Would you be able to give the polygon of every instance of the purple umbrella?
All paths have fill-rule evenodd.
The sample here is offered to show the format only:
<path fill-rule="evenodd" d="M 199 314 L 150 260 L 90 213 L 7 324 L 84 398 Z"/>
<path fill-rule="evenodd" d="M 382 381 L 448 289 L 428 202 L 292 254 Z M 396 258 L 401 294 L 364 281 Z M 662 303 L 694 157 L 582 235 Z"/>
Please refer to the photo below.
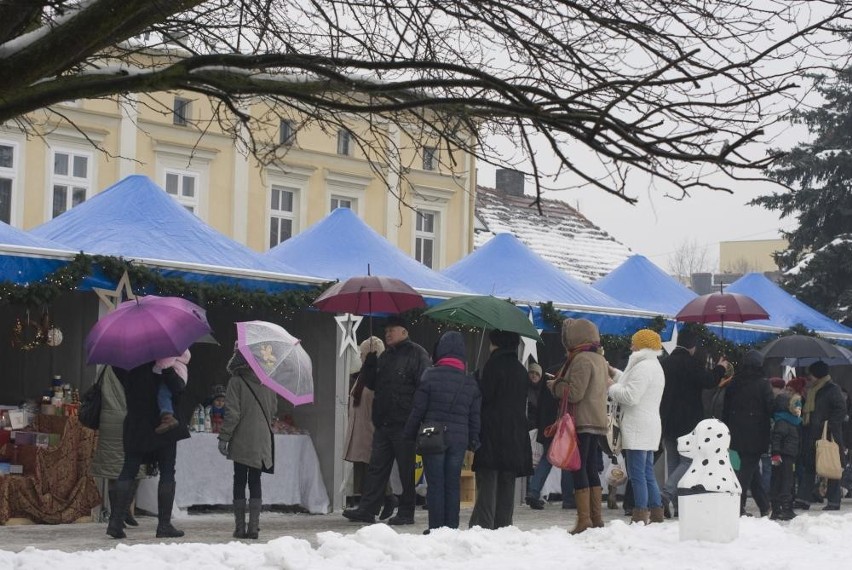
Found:
<path fill-rule="evenodd" d="M 121 303 L 113 312 L 106 315 L 97 322 L 86 338 L 87 363 L 107 364 L 128 370 L 145 363 L 162 358 L 177 356 L 183 353 L 190 345 L 211 332 L 204 309 L 185 299 L 178 297 L 162 297 L 150 295 Z"/>

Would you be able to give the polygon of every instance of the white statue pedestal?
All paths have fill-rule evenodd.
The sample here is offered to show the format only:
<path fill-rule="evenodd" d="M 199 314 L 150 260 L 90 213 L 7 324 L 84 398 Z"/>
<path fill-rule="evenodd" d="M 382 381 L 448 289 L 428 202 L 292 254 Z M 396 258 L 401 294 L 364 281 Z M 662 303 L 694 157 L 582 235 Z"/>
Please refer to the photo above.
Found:
<path fill-rule="evenodd" d="M 722 543 L 734 541 L 739 535 L 740 496 L 738 494 L 724 493 L 704 493 L 700 494 L 678 496 L 679 528 L 679 537 L 680 541 L 691 540 L 697 540 Z"/>

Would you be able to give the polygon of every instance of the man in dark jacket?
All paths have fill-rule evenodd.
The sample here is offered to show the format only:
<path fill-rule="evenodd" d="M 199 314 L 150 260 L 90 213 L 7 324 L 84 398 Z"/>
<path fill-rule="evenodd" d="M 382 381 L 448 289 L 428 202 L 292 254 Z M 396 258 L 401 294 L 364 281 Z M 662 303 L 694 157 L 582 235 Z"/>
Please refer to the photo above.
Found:
<path fill-rule="evenodd" d="M 840 387 L 832 381 L 829 372 L 829 367 L 825 362 L 819 361 L 810 365 L 808 372 L 809 381 L 802 411 L 803 429 L 803 445 L 799 463 L 802 469 L 802 476 L 798 489 L 794 508 L 809 509 L 813 496 L 815 477 L 815 442 L 822 437 L 823 428 L 826 423 L 828 435 L 839 445 L 841 464 L 845 463 L 845 449 L 842 431 L 842 424 L 846 415 L 846 404 Z M 839 510 L 841 497 L 840 484 L 839 480 L 829 480 L 827 486 L 827 504 L 822 510 Z"/>
<path fill-rule="evenodd" d="M 366 387 L 374 391 L 372 418 L 375 430 L 373 437 L 370 461 L 363 487 L 364 492 L 357 508 L 345 510 L 342 515 L 352 521 L 373 523 L 385 499 L 385 491 L 394 461 L 398 464 L 403 490 L 396 515 L 388 520 L 389 525 L 414 524 L 415 494 L 414 470 L 415 464 L 415 444 L 409 439 L 405 439 L 403 431 L 413 406 L 414 395 L 423 373 L 432 363 L 427 351 L 409 339 L 407 325 L 399 316 L 390 316 L 385 327 L 385 339 L 386 349 L 377 359 L 374 353 L 368 354 L 362 369 Z"/>
<path fill-rule="evenodd" d="M 692 432 L 695 427 L 703 418 L 702 390 L 716 388 L 725 373 L 727 362 L 723 357 L 712 370 L 706 370 L 702 362 L 694 357 L 698 339 L 696 334 L 686 326 L 680 333 L 677 340 L 678 344 L 671 354 L 661 361 L 665 376 L 665 386 L 660 407 L 660 413 L 662 424 L 662 437 L 665 450 L 668 477 L 661 493 L 665 507 L 677 497 L 677 484 L 691 464 L 691 459 L 681 456 L 677 450 L 677 438 Z"/>

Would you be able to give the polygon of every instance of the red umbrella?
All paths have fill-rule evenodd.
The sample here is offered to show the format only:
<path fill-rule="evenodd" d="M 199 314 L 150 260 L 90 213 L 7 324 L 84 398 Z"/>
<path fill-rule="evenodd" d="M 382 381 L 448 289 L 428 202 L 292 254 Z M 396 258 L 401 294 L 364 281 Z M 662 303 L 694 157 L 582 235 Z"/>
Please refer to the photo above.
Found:
<path fill-rule="evenodd" d="M 426 307 L 422 296 L 409 285 L 398 279 L 384 276 L 374 276 L 368 275 L 352 277 L 332 286 L 316 299 L 313 305 L 322 311 L 340 313 L 350 313 L 360 315 L 366 315 L 374 313 L 389 313 L 398 314 L 411 309 Z"/>
<path fill-rule="evenodd" d="M 720 292 L 702 295 L 692 300 L 679 311 L 675 317 L 676 321 L 708 323 L 720 322 L 722 326 L 722 336 L 724 333 L 724 321 L 743 322 L 751 320 L 766 319 L 770 315 L 755 301 L 746 295 Z"/>

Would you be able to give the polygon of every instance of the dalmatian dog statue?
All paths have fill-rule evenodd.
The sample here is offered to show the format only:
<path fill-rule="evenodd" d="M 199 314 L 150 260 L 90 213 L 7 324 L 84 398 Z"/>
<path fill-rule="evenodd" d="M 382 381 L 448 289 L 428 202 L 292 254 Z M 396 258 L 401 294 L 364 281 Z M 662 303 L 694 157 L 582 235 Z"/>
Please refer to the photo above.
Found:
<path fill-rule="evenodd" d="M 729 459 L 730 433 L 728 427 L 722 422 L 716 419 L 705 419 L 697 424 L 696 428 L 691 433 L 678 438 L 678 453 L 693 460 L 691 466 L 678 483 L 679 488 L 696 492 L 727 493 L 741 495 L 741 488 Z"/>

